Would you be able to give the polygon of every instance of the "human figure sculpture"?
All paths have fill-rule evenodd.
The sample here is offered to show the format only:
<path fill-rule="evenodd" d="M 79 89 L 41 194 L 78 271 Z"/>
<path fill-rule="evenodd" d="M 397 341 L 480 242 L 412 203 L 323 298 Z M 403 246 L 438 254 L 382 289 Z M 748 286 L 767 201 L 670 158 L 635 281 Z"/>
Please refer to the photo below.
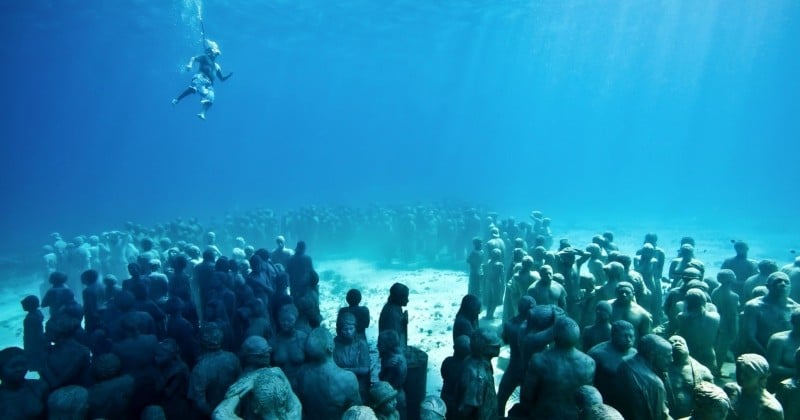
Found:
<path fill-rule="evenodd" d="M 472 241 L 473 248 L 468 256 L 466 261 L 469 267 L 468 293 L 476 296 L 481 292 L 480 288 L 483 281 L 483 264 L 485 257 L 482 240 L 479 238 L 474 238 Z"/>
<path fill-rule="evenodd" d="M 86 270 L 81 275 L 81 282 L 84 286 L 82 292 L 84 315 L 85 330 L 91 334 L 98 326 L 100 322 L 100 307 L 105 303 L 104 290 L 102 286 L 99 282 L 99 273 L 95 270 Z"/>
<path fill-rule="evenodd" d="M 168 419 L 179 418 L 189 412 L 191 405 L 188 398 L 188 394 L 190 375 L 189 367 L 183 361 L 180 356 L 181 349 L 176 341 L 170 338 L 160 342 L 155 354 L 155 363 L 160 375 L 159 384 L 160 382 L 158 401 Z"/>
<path fill-rule="evenodd" d="M 485 420 L 498 418 L 498 409 L 491 360 L 499 355 L 499 350 L 502 343 L 500 339 L 492 330 L 481 327 L 470 336 L 471 356 L 467 358 L 458 386 L 455 418 L 465 418 Z"/>
<path fill-rule="evenodd" d="M 738 334 L 739 324 L 739 296 L 731 289 L 736 280 L 736 276 L 733 270 L 727 269 L 721 269 L 717 275 L 717 280 L 721 285 L 713 291 L 711 295 L 712 302 L 716 306 L 720 319 L 720 325 L 714 347 L 717 360 L 717 366 L 712 370 L 716 377 L 720 375 L 721 369 L 734 342 Z"/>
<path fill-rule="evenodd" d="M 612 331 L 611 315 L 612 311 L 612 306 L 607 300 L 597 302 L 595 310 L 595 323 L 584 328 L 581 337 L 582 348 L 586 351 L 591 349 L 595 346 L 610 339 Z"/>
<path fill-rule="evenodd" d="M 790 317 L 793 310 L 799 305 L 789 298 L 790 286 L 788 276 L 781 272 L 775 272 L 769 276 L 767 286 L 769 293 L 765 296 L 752 299 L 746 303 L 740 324 L 744 351 L 763 355 L 767 354 L 766 349 L 769 339 L 774 333 L 791 329 Z"/>
<path fill-rule="evenodd" d="M 351 312 L 355 316 L 356 322 L 356 334 L 360 337 L 366 340 L 365 330 L 370 326 L 370 313 L 368 307 L 364 305 L 360 305 L 362 298 L 361 292 L 357 289 L 351 289 L 347 292 L 346 297 L 347 307 L 340 308 L 338 316 L 340 316 L 344 312 Z"/>
<path fill-rule="evenodd" d="M 87 390 L 83 387 L 76 385 L 69 385 L 54 390 L 49 396 L 47 400 L 47 406 L 48 420 L 65 420 L 84 419 L 88 416 L 89 405 L 88 401 L 89 395 Z"/>
<path fill-rule="evenodd" d="M 656 273 L 659 262 L 658 254 L 655 247 L 649 243 L 645 243 L 642 248 L 638 251 L 633 263 L 636 271 L 641 274 L 645 287 L 653 293 L 649 297 L 648 302 L 639 302 L 654 316 L 654 325 L 660 325 L 661 318 L 660 317 L 661 304 L 663 297 L 661 283 L 660 272 Z M 663 271 L 663 251 L 661 251 L 661 268 Z"/>
<path fill-rule="evenodd" d="M 556 305 L 561 308 L 566 310 L 567 298 L 567 293 L 565 287 L 554 281 L 554 275 L 553 268 L 548 265 L 544 265 L 539 270 L 540 279 L 534 282 L 528 291 L 528 295 L 532 296 L 539 305 Z"/>
<path fill-rule="evenodd" d="M 470 340 L 469 336 L 461 335 L 455 339 L 453 348 L 454 352 L 452 356 L 447 356 L 443 361 L 440 369 L 440 373 L 442 378 L 442 387 L 440 396 L 446 405 L 449 412 L 453 413 L 457 412 L 457 395 L 460 378 L 467 359 L 470 354 Z M 507 368 L 506 373 L 510 372 Z"/>
<path fill-rule="evenodd" d="M 39 299 L 34 295 L 29 295 L 22 299 L 21 304 L 23 310 L 27 313 L 23 322 L 23 348 L 25 352 L 28 363 L 28 369 L 38 371 L 44 362 L 45 355 L 49 344 L 46 339 L 44 333 L 44 317 L 39 307 Z"/>
<path fill-rule="evenodd" d="M 529 311 L 526 321 L 521 327 L 519 343 L 524 367 L 521 373 L 524 381 L 524 372 L 528 366 L 528 362 L 533 355 L 545 350 L 554 340 L 554 326 L 555 322 L 559 317 L 564 316 L 564 312 L 554 305 L 534 305 Z"/>
<path fill-rule="evenodd" d="M 693 395 L 695 387 L 704 381 L 713 382 L 713 377 L 710 370 L 691 356 L 686 340 L 680 336 L 673 336 L 668 339 L 672 346 L 672 362 L 667 370 L 668 386 L 668 395 L 671 395 L 670 408 L 670 415 L 676 418 L 689 416 L 693 407 Z"/>
<path fill-rule="evenodd" d="M 770 366 L 770 375 L 768 380 L 767 389 L 770 391 L 777 389 L 778 384 L 785 379 L 789 378 L 796 372 L 796 368 L 794 355 L 797 349 L 800 348 L 800 307 L 797 307 L 792 310 L 790 319 L 791 325 L 791 330 L 778 332 L 772 335 L 768 341 L 766 357 Z"/>
<path fill-rule="evenodd" d="M 299 383 L 297 395 L 302 403 L 303 418 L 337 419 L 342 417 L 343 413 L 350 407 L 362 403 L 359 393 L 359 387 L 357 378 L 352 372 L 338 367 L 334 362 L 332 356 L 334 348 L 333 336 L 324 328 L 318 328 L 311 331 L 306 344 L 306 353 L 308 357 L 308 364 L 304 369 Z"/>
<path fill-rule="evenodd" d="M 401 283 L 395 283 L 391 286 L 389 297 L 381 312 L 379 319 L 379 333 L 388 330 L 392 330 L 396 332 L 400 338 L 401 345 L 405 349 L 407 342 L 408 312 L 402 309 L 409 303 L 409 288 Z"/>
<path fill-rule="evenodd" d="M 389 383 L 383 381 L 379 381 L 370 388 L 369 395 L 369 405 L 373 410 L 378 420 L 400 420 L 400 415 L 397 409 L 396 397 L 398 393 Z"/>
<path fill-rule="evenodd" d="M 41 308 L 49 308 L 49 315 L 52 317 L 58 317 L 61 313 L 61 309 L 74 301 L 74 292 L 66 286 L 67 280 L 66 274 L 59 272 L 52 272 L 49 277 L 49 283 L 51 284 L 51 288 L 47 291 L 42 299 L 41 304 Z"/>
<path fill-rule="evenodd" d="M 616 375 L 620 365 L 625 358 L 633 357 L 637 352 L 634 347 L 635 334 L 633 325 L 626 321 L 621 320 L 613 322 L 610 340 L 597 344 L 586 352 L 595 361 L 595 372 L 593 384 L 603 396 L 603 400 L 610 404 L 614 405 L 624 397 L 617 392 Z"/>
<path fill-rule="evenodd" d="M 280 235 L 275 238 L 276 247 L 270 254 L 272 259 L 274 263 L 279 264 L 285 267 L 288 265 L 288 262 L 294 254 L 294 250 L 285 246 L 285 240 L 284 236 Z"/>
<path fill-rule="evenodd" d="M 26 356 L 24 350 L 17 347 L 7 347 L 0 351 L 0 418 L 9 420 L 36 419 L 44 417 L 48 392 L 48 386 L 44 381 L 38 380 L 26 379 L 25 376 L 28 371 Z"/>
<path fill-rule="evenodd" d="M 508 365 L 504 371 L 498 389 L 497 393 L 499 416 L 504 418 L 506 411 L 506 404 L 515 389 L 522 384 L 526 363 L 523 359 L 520 344 L 523 326 L 532 307 L 536 305 L 535 300 L 529 296 L 524 296 L 519 300 L 517 315 L 504 323 L 501 336 L 502 340 L 509 345 L 510 355 Z M 444 362 L 442 371 L 444 377 Z M 469 351 L 468 345 L 465 350 Z"/>
<path fill-rule="evenodd" d="M 586 247 L 586 252 L 589 254 L 589 258 L 586 264 L 588 270 L 594 277 L 597 285 L 600 286 L 606 284 L 608 280 L 606 274 L 604 267 L 605 267 L 605 262 L 599 245 L 592 243 Z"/>
<path fill-rule="evenodd" d="M 379 380 L 384 381 L 393 386 L 398 393 L 396 397 L 397 409 L 400 414 L 401 418 L 405 418 L 406 412 L 406 401 L 404 388 L 406 383 L 408 372 L 408 362 L 406 358 L 403 346 L 397 333 L 392 330 L 388 330 L 379 333 L 377 346 L 379 354 L 381 368 L 378 376 Z"/>
<path fill-rule="evenodd" d="M 507 321 L 514 316 L 516 305 L 520 298 L 526 295 L 528 288 L 541 277 L 535 269 L 534 259 L 530 256 L 525 256 L 522 260 L 521 266 L 518 273 L 513 276 L 506 284 L 503 311 L 503 322 Z"/>
<path fill-rule="evenodd" d="M 337 334 L 334 339 L 335 345 L 333 356 L 335 363 L 341 368 L 349 370 L 355 374 L 358 380 L 360 393 L 363 402 L 367 400 L 370 381 L 370 358 L 369 349 L 366 340 L 357 335 L 356 330 L 357 321 L 355 315 L 351 312 L 341 312 L 337 320 Z"/>
<path fill-rule="evenodd" d="M 736 360 L 736 385 L 732 388 L 736 393 L 735 398 L 730 398 L 733 402 L 732 412 L 727 417 L 731 420 L 748 420 L 752 419 L 765 420 L 780 420 L 784 418 L 782 406 L 774 396 L 766 391 L 766 384 L 769 373 L 769 364 L 763 356 L 756 354 L 749 353 L 740 355 Z"/>
<path fill-rule="evenodd" d="M 292 304 L 288 304 L 281 307 L 278 313 L 278 330 L 274 336 L 270 338 L 269 343 L 272 348 L 272 365 L 281 369 L 289 380 L 296 392 L 300 373 L 300 369 L 304 362 L 306 356 L 305 351 L 306 347 L 307 334 L 295 327 L 298 313 L 296 307 Z"/>
<path fill-rule="evenodd" d="M 458 311 L 455 318 L 452 330 L 453 339 L 461 335 L 465 335 L 469 337 L 478 327 L 478 321 L 481 310 L 481 302 L 477 296 L 467 294 L 463 297 Z"/>
<path fill-rule="evenodd" d="M 731 402 L 728 396 L 723 390 L 712 382 L 702 381 L 693 389 L 693 405 L 690 416 L 685 418 L 689 420 L 717 420 L 726 419 L 731 407 Z"/>
<path fill-rule="evenodd" d="M 714 347 L 720 327 L 720 317 L 718 313 L 707 311 L 706 306 L 706 295 L 698 289 L 692 289 L 686 292 L 684 311 L 678 315 L 676 333 L 685 339 L 693 358 L 710 370 L 717 369 L 717 358 Z"/>
<path fill-rule="evenodd" d="M 529 415 L 537 418 L 560 419 L 570 419 L 577 417 L 577 412 L 573 398 L 574 393 L 581 385 L 592 385 L 596 367 L 593 359 L 575 348 L 578 343 L 581 331 L 575 321 L 567 317 L 561 317 L 556 320 L 554 327 L 554 347 L 540 353 L 534 354 L 529 363 L 520 396 L 521 401 L 526 408 Z"/>
<path fill-rule="evenodd" d="M 302 408 L 299 400 L 292 390 L 291 385 L 281 369 L 270 367 L 270 355 L 271 349 L 264 337 L 252 336 L 245 340 L 240 351 L 240 358 L 244 373 L 228 389 L 223 400 L 214 410 L 212 418 L 216 420 L 225 420 L 237 418 L 249 420 L 261 420 L 274 419 L 287 420 L 298 419 L 302 417 Z"/>
<path fill-rule="evenodd" d="M 490 258 L 484 269 L 484 274 L 483 283 L 481 286 L 481 301 L 486 308 L 486 319 L 494 319 L 494 313 L 497 307 L 502 305 L 505 285 L 505 268 L 503 260 L 503 252 L 498 248 L 493 248 L 490 254 Z"/>
<path fill-rule="evenodd" d="M 90 352 L 88 348 L 79 343 L 75 338 L 75 333 L 80 325 L 78 320 L 67 316 L 48 320 L 45 329 L 45 336 L 54 343 L 49 349 L 40 373 L 41 377 L 52 390 L 69 385 L 83 385 L 87 383 L 90 360 Z"/>
<path fill-rule="evenodd" d="M 289 275 L 291 295 L 294 299 L 298 299 L 310 291 L 314 291 L 319 294 L 318 285 L 313 280 L 312 271 L 314 271 L 313 264 L 311 257 L 306 254 L 306 242 L 300 241 L 296 244 L 295 253 L 288 261 L 286 267 L 286 271 Z"/>
<path fill-rule="evenodd" d="M 781 271 L 788 275 L 790 279 L 791 290 L 790 297 L 796 301 L 800 301 L 800 256 L 797 256 L 791 264 L 784 265 L 781 269 Z"/>
<path fill-rule="evenodd" d="M 223 400 L 229 386 L 235 382 L 241 373 L 241 366 L 238 358 L 235 354 L 222 350 L 223 336 L 222 330 L 212 323 L 204 325 L 201 331 L 201 345 L 205 352 L 199 359 L 196 365 L 191 372 L 188 395 L 196 410 L 203 416 L 210 416 L 215 407 Z"/>
<path fill-rule="evenodd" d="M 118 357 L 112 353 L 97 356 L 92 363 L 91 371 L 95 384 L 89 388 L 89 413 L 92 418 L 124 419 L 129 417 L 132 408 L 131 403 L 135 389 L 134 378 L 127 374 L 121 374 L 121 363 Z"/>
<path fill-rule="evenodd" d="M 590 385 L 582 385 L 576 389 L 574 396 L 578 420 L 624 420 L 622 416 L 616 409 L 609 405 L 605 404 L 602 396 L 596 388 Z"/>
<path fill-rule="evenodd" d="M 654 334 L 648 334 L 640 339 L 637 348 L 637 354 L 633 357 L 624 360 L 618 369 L 619 389 L 620 395 L 631 396 L 622 400 L 615 406 L 626 419 L 659 420 L 671 419 L 667 403 L 667 390 L 663 381 L 666 377 L 666 371 L 672 361 L 672 347 L 668 341 Z"/>
<path fill-rule="evenodd" d="M 757 266 L 758 268 L 758 272 L 750 277 L 746 278 L 742 287 L 742 296 L 746 297 L 746 300 L 752 299 L 751 298 L 753 291 L 756 287 L 767 285 L 768 277 L 779 270 L 777 263 L 773 260 L 766 259 L 758 262 Z"/>
<path fill-rule="evenodd" d="M 679 250 L 679 256 L 671 261 L 668 272 L 668 277 L 673 283 L 673 287 L 679 286 L 678 282 L 679 282 L 685 269 L 691 267 L 700 271 L 700 278 L 703 278 L 705 270 L 705 266 L 702 261 L 698 260 L 694 255 L 694 246 L 689 243 L 684 243 Z"/>
<path fill-rule="evenodd" d="M 623 320 L 630 322 L 634 327 L 637 340 L 651 332 L 652 318 L 648 312 L 634 301 L 634 288 L 629 282 L 619 282 L 616 288 L 616 298 L 609 302 L 612 308 L 611 317 L 612 321 Z"/>
<path fill-rule="evenodd" d="M 728 269 L 733 272 L 737 281 L 731 285 L 733 292 L 740 296 L 750 296 L 742 294 L 743 287 L 746 280 L 758 272 L 758 266 L 755 260 L 748 258 L 748 254 L 749 248 L 748 244 L 742 241 L 735 241 L 733 245 L 736 255 L 725 260 L 720 268 L 724 270 Z"/>
<path fill-rule="evenodd" d="M 795 419 L 800 418 L 800 347 L 794 353 L 795 370 L 792 377 L 783 380 L 777 387 L 775 397 L 782 405 L 785 419 Z"/>

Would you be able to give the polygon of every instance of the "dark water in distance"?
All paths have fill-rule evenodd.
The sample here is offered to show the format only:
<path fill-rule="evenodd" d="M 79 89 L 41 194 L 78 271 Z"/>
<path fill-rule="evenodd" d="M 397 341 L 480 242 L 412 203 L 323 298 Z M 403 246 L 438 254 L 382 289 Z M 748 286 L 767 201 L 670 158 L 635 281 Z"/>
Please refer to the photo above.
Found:
<path fill-rule="evenodd" d="M 0 1 L 0 55 L 3 59 L 0 110 L 2 213 L 0 251 L 40 246 L 55 229 L 67 236 L 116 228 L 127 219 L 149 224 L 190 216 L 203 218 L 260 206 L 285 209 L 312 203 L 363 205 L 372 202 L 434 202 L 445 198 L 473 202 L 523 217 L 535 207 L 566 223 L 603 226 L 630 223 L 664 225 L 683 223 L 753 231 L 798 231 L 800 99 L 800 3 L 794 0 L 690 1 L 483 1 L 479 0 L 399 1 L 206 1 L 201 5 L 208 36 L 220 43 L 222 69 L 236 73 L 227 83 L 217 83 L 217 101 L 206 122 L 197 120 L 198 97 L 189 97 L 173 109 L 169 101 L 187 85 L 192 75 L 178 71 L 190 56 L 201 53 L 193 1 L 120 0 L 111 2 L 67 0 Z"/>

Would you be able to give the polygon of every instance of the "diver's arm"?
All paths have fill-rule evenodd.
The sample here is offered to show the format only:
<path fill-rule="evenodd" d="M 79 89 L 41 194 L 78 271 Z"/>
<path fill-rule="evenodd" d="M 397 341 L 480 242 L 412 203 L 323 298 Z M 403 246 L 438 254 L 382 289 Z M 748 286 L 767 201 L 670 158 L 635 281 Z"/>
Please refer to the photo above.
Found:
<path fill-rule="evenodd" d="M 192 68 L 195 62 L 196 58 L 194 55 L 193 57 L 191 57 L 188 63 L 187 63 L 185 67 L 187 71 L 191 71 Z"/>
<path fill-rule="evenodd" d="M 219 64 L 215 64 L 217 77 L 222 81 L 225 81 L 232 76 L 233 72 L 231 72 L 226 76 L 222 74 L 222 70 L 220 65 Z"/>

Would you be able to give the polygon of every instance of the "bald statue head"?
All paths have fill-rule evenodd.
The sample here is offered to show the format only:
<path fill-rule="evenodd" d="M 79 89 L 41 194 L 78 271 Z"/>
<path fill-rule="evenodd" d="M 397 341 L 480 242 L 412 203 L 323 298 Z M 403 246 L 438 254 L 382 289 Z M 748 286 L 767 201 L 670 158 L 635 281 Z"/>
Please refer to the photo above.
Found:
<path fill-rule="evenodd" d="M 654 334 L 648 334 L 641 338 L 637 347 L 638 355 L 644 359 L 654 372 L 658 373 L 662 373 L 666 371 L 668 367 L 672 362 L 672 345 L 666 339 Z"/>
<path fill-rule="evenodd" d="M 309 334 L 306 343 L 306 355 L 309 360 L 315 362 L 321 362 L 330 358 L 333 352 L 334 346 L 334 342 L 333 337 L 327 329 L 322 327 L 312 330 Z"/>
<path fill-rule="evenodd" d="M 565 349 L 574 348 L 580 338 L 580 328 L 575 321 L 568 317 L 561 317 L 556 320 L 554 327 L 554 340 L 556 348 Z"/>
<path fill-rule="evenodd" d="M 626 281 L 622 281 L 617 284 L 615 291 L 617 300 L 624 303 L 632 303 L 634 296 L 634 288 L 632 284 Z"/>
<path fill-rule="evenodd" d="M 717 277 L 717 281 L 722 285 L 734 283 L 737 279 L 736 278 L 735 272 L 729 269 L 723 269 L 718 272 Z"/>
<path fill-rule="evenodd" d="M 612 323 L 611 334 L 611 345 L 617 350 L 621 352 L 626 352 L 633 347 L 635 336 L 634 326 L 630 322 L 623 320 L 619 320 Z"/>
<path fill-rule="evenodd" d="M 769 291 L 768 296 L 773 297 L 779 298 L 788 296 L 790 291 L 790 280 L 787 274 L 777 271 L 769 275 L 767 279 L 767 287 Z"/>

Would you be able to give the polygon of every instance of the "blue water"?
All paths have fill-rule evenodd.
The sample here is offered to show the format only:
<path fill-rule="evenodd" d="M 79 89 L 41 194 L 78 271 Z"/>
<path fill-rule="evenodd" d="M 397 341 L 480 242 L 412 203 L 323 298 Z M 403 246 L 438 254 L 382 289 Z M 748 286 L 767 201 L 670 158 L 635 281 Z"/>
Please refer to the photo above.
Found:
<path fill-rule="evenodd" d="M 797 215 L 800 114 L 800 3 L 794 0 L 688 1 L 484 1 L 478 0 L 202 1 L 205 29 L 223 50 L 218 62 L 235 76 L 217 86 L 217 100 L 205 123 L 196 118 L 199 98 L 191 96 L 174 108 L 169 102 L 187 85 L 192 75 L 179 71 L 190 56 L 201 53 L 198 13 L 191 0 L 9 1 L 0 1 L 0 83 L 1 187 L 0 251 L 40 246 L 55 229 L 67 236 L 116 228 L 129 219 L 148 225 L 181 217 L 222 217 L 227 211 L 265 206 L 281 210 L 313 203 L 361 206 L 371 202 L 436 202 L 447 199 L 478 203 L 506 214 L 526 215 L 533 208 L 543 209 L 559 223 L 606 226 L 630 223 L 665 225 L 679 223 L 762 232 L 800 231 Z"/>

